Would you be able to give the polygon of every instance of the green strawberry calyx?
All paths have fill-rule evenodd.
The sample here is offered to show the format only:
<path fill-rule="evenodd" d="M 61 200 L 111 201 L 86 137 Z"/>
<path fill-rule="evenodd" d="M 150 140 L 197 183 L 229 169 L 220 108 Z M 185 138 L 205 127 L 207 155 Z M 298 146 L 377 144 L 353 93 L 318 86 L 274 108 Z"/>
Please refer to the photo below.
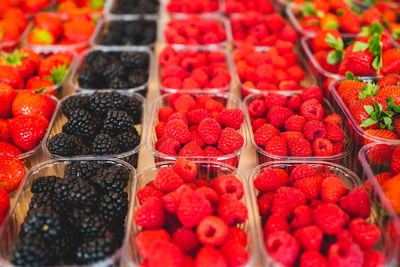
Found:
<path fill-rule="evenodd" d="M 367 97 L 374 96 L 380 91 L 380 87 L 373 82 L 372 81 L 368 81 L 367 86 L 362 87 L 361 89 L 362 93 L 361 91 L 358 95 L 358 99 L 363 99 Z"/>
<path fill-rule="evenodd" d="M 7 64 L 14 66 L 21 65 L 22 63 L 22 59 L 29 57 L 24 53 L 18 53 L 18 51 L 16 50 L 12 53 L 4 53 L 5 60 Z"/>
<path fill-rule="evenodd" d="M 361 80 L 352 73 L 353 72 L 347 71 L 345 75 L 348 81 L 349 80 L 356 81 L 356 82 L 360 82 Z"/>
<path fill-rule="evenodd" d="M 383 30 L 383 26 L 378 22 L 374 22 L 368 27 L 363 27 L 359 36 L 362 37 L 370 36 L 368 43 L 362 42 L 355 42 L 353 52 L 369 50 L 374 58 L 371 66 L 379 72 L 382 66 L 382 45 L 381 38 Z"/>
<path fill-rule="evenodd" d="M 325 15 L 323 11 L 317 10 L 315 9 L 313 4 L 309 2 L 307 2 L 301 10 L 302 16 L 307 16 L 314 15 L 320 18 L 321 18 Z"/>
<path fill-rule="evenodd" d="M 4 41 L 3 40 L 4 33 L 3 30 L 0 29 L 0 42 Z"/>
<path fill-rule="evenodd" d="M 103 8 L 104 4 L 105 1 L 103 0 L 90 0 L 90 7 L 92 7 L 94 9 L 99 9 Z"/>
<path fill-rule="evenodd" d="M 68 71 L 67 63 L 62 65 L 60 65 L 52 69 L 49 76 L 43 78 L 51 81 L 55 84 L 57 84 L 61 82 L 64 78 Z"/>
<path fill-rule="evenodd" d="M 362 127 L 366 127 L 379 123 L 379 129 L 387 129 L 392 131 L 393 129 L 393 116 L 399 114 L 400 114 L 400 105 L 395 105 L 394 100 L 392 97 L 386 99 L 386 102 L 388 107 L 386 111 L 383 111 L 383 107 L 380 103 L 376 103 L 374 99 L 373 102 L 373 106 L 369 105 L 365 105 L 364 108 L 366 112 L 371 116 L 367 119 L 363 121 L 360 125 Z"/>
<path fill-rule="evenodd" d="M 328 33 L 326 38 L 325 40 L 334 50 L 330 52 L 329 53 L 327 57 L 327 62 L 330 64 L 335 64 L 339 63 L 342 59 L 344 54 L 344 46 L 343 39 L 341 38 L 337 38 L 337 39 L 330 33 Z"/>

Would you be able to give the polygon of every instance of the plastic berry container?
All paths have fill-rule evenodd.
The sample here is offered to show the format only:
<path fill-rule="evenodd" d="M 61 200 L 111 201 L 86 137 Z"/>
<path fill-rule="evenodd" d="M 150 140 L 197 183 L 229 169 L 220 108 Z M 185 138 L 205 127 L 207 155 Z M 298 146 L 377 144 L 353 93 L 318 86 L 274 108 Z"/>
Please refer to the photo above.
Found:
<path fill-rule="evenodd" d="M 256 151 L 258 165 L 259 164 L 267 163 L 273 161 L 283 161 L 285 160 L 289 162 L 294 161 L 307 161 L 311 162 L 318 161 L 323 161 L 336 163 L 353 169 L 357 160 L 354 156 L 353 158 L 352 155 L 354 145 L 351 139 L 346 127 L 342 126 L 342 129 L 344 133 L 343 147 L 342 152 L 331 156 L 326 157 L 318 156 L 304 157 L 282 156 L 274 155 L 265 151 L 263 148 L 256 144 L 254 137 L 254 134 L 252 129 L 251 118 L 248 111 L 248 107 L 250 103 L 257 99 L 261 97 L 268 97 L 268 92 L 261 94 L 253 94 L 249 95 L 243 100 L 247 125 L 248 130 L 252 145 Z M 323 108 L 330 114 L 334 113 L 334 110 L 327 99 L 324 99 L 323 104 Z M 291 92 L 286 92 L 275 91 L 271 92 L 285 95 L 289 97 L 292 96 L 297 95 L 301 92 L 297 91 Z"/>
<path fill-rule="evenodd" d="M 235 168 L 229 165 L 219 162 L 204 160 L 196 160 L 195 162 L 198 167 L 198 177 L 209 177 L 209 179 L 220 176 L 221 175 L 232 174 L 242 182 L 244 189 L 244 195 L 241 200 L 244 203 L 248 210 L 248 217 L 247 222 L 236 225 L 247 233 L 247 249 L 249 256 L 246 266 L 259 266 L 260 262 L 260 258 L 258 250 L 258 239 L 254 215 L 253 202 L 251 194 L 248 189 L 247 179 Z M 125 261 L 129 266 L 139 266 L 141 261 L 135 245 L 135 238 L 141 229 L 141 227 L 132 222 L 128 227 L 128 238 L 123 253 Z M 172 167 L 174 162 L 170 161 L 166 161 L 147 166 L 138 171 L 134 184 L 134 194 L 137 195 L 137 192 L 148 183 L 154 180 L 158 169 L 165 166 Z M 132 205 L 132 215 L 140 205 L 137 197 L 134 197 Z"/>
<path fill-rule="evenodd" d="M 123 47 L 132 47 L 134 48 L 140 46 L 146 46 L 150 48 L 154 48 L 155 43 L 157 39 L 158 24 L 157 19 L 151 16 L 147 15 L 142 18 L 140 17 L 126 17 L 118 18 L 114 17 L 102 19 L 97 23 L 95 31 L 93 37 L 90 42 L 91 47 L 101 48 L 114 47 L 112 48 Z M 152 42 L 148 42 L 143 44 L 137 44 L 133 43 L 129 44 L 112 44 L 114 45 L 105 44 L 103 40 L 105 34 L 110 33 L 109 26 L 113 23 L 129 23 L 142 20 L 150 24 L 154 24 L 155 29 L 154 30 L 154 39 Z"/>
<path fill-rule="evenodd" d="M 300 164 L 306 164 L 310 165 L 320 173 L 331 173 L 339 177 L 346 188 L 350 190 L 358 186 L 362 185 L 359 177 L 352 171 L 340 165 L 334 163 L 319 161 L 312 162 L 306 161 L 299 161 L 278 161 L 265 163 L 256 167 L 249 176 L 249 183 L 250 191 L 254 202 L 259 193 L 254 185 L 254 181 L 262 171 L 266 168 L 282 169 L 288 172 Z M 391 229 L 388 229 L 387 224 L 391 222 L 389 217 L 383 214 L 381 208 L 381 203 L 374 191 L 370 192 L 371 213 L 370 216 L 366 219 L 368 223 L 377 225 L 381 232 L 381 236 L 374 248 L 378 250 L 386 256 L 386 266 L 396 266 L 397 248 L 398 240 L 392 238 Z M 260 251 L 265 266 L 284 266 L 277 262 L 270 256 L 266 250 L 261 223 L 261 217 L 258 212 L 257 204 L 254 204 L 255 210 L 254 208 L 257 226 L 257 234 L 259 238 L 259 246 L 262 251 Z"/>
<path fill-rule="evenodd" d="M 154 147 L 158 139 L 155 128 L 159 121 L 158 114 L 161 107 L 169 106 L 169 97 L 174 94 L 164 94 L 156 99 L 154 103 L 149 123 L 147 139 L 147 146 L 155 158 L 155 162 L 170 161 L 174 161 L 184 156 L 174 156 L 168 155 L 159 151 Z M 237 168 L 239 164 L 240 157 L 246 146 L 246 137 L 247 127 L 245 122 L 243 122 L 238 132 L 243 136 L 244 140 L 243 146 L 239 149 L 229 154 L 212 157 L 201 156 L 183 157 L 189 160 L 211 160 L 217 162 L 223 162 Z M 195 97 L 203 95 L 208 95 L 214 100 L 223 104 L 226 109 L 238 108 L 243 110 L 241 101 L 236 97 L 229 93 L 210 93 L 201 91 L 191 90 L 178 93 L 194 96 Z"/>
<path fill-rule="evenodd" d="M 63 113 L 62 108 L 62 104 L 65 100 L 74 96 L 90 96 L 95 92 L 83 92 L 77 93 L 67 96 L 61 100 L 56 110 L 54 119 L 50 125 L 42 143 L 42 149 L 46 155 L 52 158 L 59 159 L 75 159 L 83 157 L 89 157 L 94 159 L 107 157 L 112 158 L 116 158 L 121 159 L 136 167 L 138 163 L 138 156 L 139 152 L 143 146 L 146 139 L 146 135 L 147 107 L 147 103 L 145 99 L 139 94 L 132 92 L 126 92 L 116 91 L 122 95 L 130 96 L 135 98 L 142 103 L 142 116 L 139 124 L 135 125 L 135 127 L 140 137 L 140 143 L 135 147 L 128 151 L 119 154 L 103 156 L 89 155 L 63 156 L 51 153 L 48 148 L 50 139 L 57 134 L 63 132 L 62 127 L 68 120 L 66 116 Z M 115 90 L 109 90 L 105 92 L 110 92 Z"/>
<path fill-rule="evenodd" d="M 81 157 L 81 158 L 62 160 L 51 160 L 40 163 L 28 171 L 13 200 L 8 214 L 0 228 L 0 265 L 12 267 L 15 266 L 10 261 L 13 251 L 13 244 L 17 238 L 22 224 L 29 208 L 30 201 L 33 195 L 30 191 L 33 181 L 42 176 L 48 176 L 53 175 L 61 177 L 64 177 L 65 166 L 72 162 L 96 161 L 95 159 L 88 157 Z M 135 169 L 130 165 L 123 161 L 118 159 L 102 158 L 101 161 L 116 166 L 122 166 L 129 170 L 129 174 L 130 176 L 127 187 L 125 189 L 128 194 L 129 208 L 125 222 L 124 241 L 123 245 L 110 256 L 101 261 L 86 266 L 113 266 L 121 261 L 123 248 L 128 240 L 128 227 L 132 222 L 132 201 L 134 197 L 133 190 L 133 186 L 135 174 Z"/>
<path fill-rule="evenodd" d="M 110 88 L 106 88 L 102 89 L 98 88 L 87 88 L 79 86 L 78 77 L 79 75 L 86 66 L 87 68 L 87 64 L 85 61 L 86 57 L 90 52 L 97 51 L 102 51 L 106 53 L 111 53 L 134 52 L 138 52 L 143 53 L 148 55 L 149 62 L 148 63 L 148 75 L 147 80 L 144 84 L 137 87 L 131 88 L 125 88 L 111 89 L 114 90 L 132 92 L 136 92 L 145 96 L 152 76 L 153 64 L 153 54 L 148 47 L 117 47 L 111 46 L 109 47 L 94 47 L 86 50 L 79 55 L 77 59 L 71 75 L 69 80 L 69 84 L 75 91 L 80 92 L 84 92 L 91 93 L 89 92 L 99 91 L 110 90 Z"/>
<path fill-rule="evenodd" d="M 139 0 L 133 0 L 135 1 L 129 0 L 107 0 L 104 7 L 104 11 L 105 17 L 110 18 L 118 18 L 137 19 L 144 15 L 148 15 L 152 16 L 157 17 L 159 12 L 160 6 L 162 1 L 156 0 L 152 0 L 143 2 Z M 126 5 L 127 3 L 132 10 L 124 10 L 126 9 L 118 10 L 121 2 Z M 141 3 L 149 3 L 151 2 L 151 5 L 149 9 L 142 10 Z"/>

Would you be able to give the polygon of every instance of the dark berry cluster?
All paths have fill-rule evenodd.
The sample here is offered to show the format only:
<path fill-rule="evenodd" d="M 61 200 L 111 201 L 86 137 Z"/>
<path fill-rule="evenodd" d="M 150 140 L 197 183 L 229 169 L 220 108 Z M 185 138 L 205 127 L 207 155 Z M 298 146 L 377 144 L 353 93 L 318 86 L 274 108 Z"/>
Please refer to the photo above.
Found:
<path fill-rule="evenodd" d="M 91 52 L 86 56 L 85 60 L 87 64 L 83 67 L 78 75 L 77 80 L 80 88 L 97 89 L 122 89 L 135 88 L 144 85 L 148 81 L 149 75 L 149 54 L 142 52 L 105 52 L 100 50 L 96 50 Z"/>
<path fill-rule="evenodd" d="M 112 13 L 119 14 L 154 14 L 158 12 L 160 3 L 159 4 L 159 0 L 117 0 L 116 2 L 115 0 L 115 5 L 112 11 Z"/>
<path fill-rule="evenodd" d="M 114 21 L 110 22 L 108 26 L 103 29 L 103 35 L 99 39 L 100 44 L 107 45 L 148 45 L 152 44 L 156 41 L 157 27 L 155 20 L 151 20 L 139 19 L 140 20 L 128 21 Z"/>
<path fill-rule="evenodd" d="M 20 266 L 41 266 L 86 264 L 101 261 L 114 253 L 122 244 L 125 219 L 128 208 L 128 195 L 125 191 L 129 178 L 129 170 L 122 166 L 117 166 L 103 162 L 86 161 L 88 162 L 74 162 L 67 165 L 65 169 L 64 178 L 53 176 L 40 177 L 34 180 L 31 186 L 32 197 L 29 205 L 29 209 L 22 225 L 17 239 L 14 243 L 11 260 L 13 264 Z"/>
<path fill-rule="evenodd" d="M 140 136 L 134 125 L 141 123 L 142 113 L 142 103 L 136 96 L 125 96 L 115 91 L 109 92 L 96 92 L 90 96 L 80 95 L 76 95 L 63 100 L 62 107 L 63 114 L 69 119 L 62 127 L 62 132 L 55 135 L 48 141 L 48 148 L 51 153 L 61 156 L 90 155 L 111 155 L 126 152 L 131 150 L 138 146 L 140 142 Z"/>

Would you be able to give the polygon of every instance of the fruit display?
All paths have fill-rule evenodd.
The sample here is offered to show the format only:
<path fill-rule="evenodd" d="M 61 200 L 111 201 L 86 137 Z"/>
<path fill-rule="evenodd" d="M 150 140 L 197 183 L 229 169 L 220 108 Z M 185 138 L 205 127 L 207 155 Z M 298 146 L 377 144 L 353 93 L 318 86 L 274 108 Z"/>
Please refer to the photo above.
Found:
<path fill-rule="evenodd" d="M 0 181 L 1 185 L 0 190 L 0 225 L 2 221 L 3 221 L 8 210 L 9 209 L 10 201 L 8 194 L 14 193 L 18 188 L 20 184 L 25 176 L 26 170 L 23 164 L 20 159 L 15 156 L 11 154 L 6 154 L 1 150 L 0 153 Z M 4 142 L 0 142 L 0 149 L 2 149 L 5 149 Z"/>
<path fill-rule="evenodd" d="M 211 91 L 209 90 L 224 92 L 229 90 L 229 86 L 232 82 L 232 78 L 227 55 L 223 50 L 215 49 L 204 50 L 196 49 L 175 49 L 170 46 L 166 46 L 158 56 L 158 62 L 160 66 L 159 70 L 160 88 L 162 93 L 172 93 L 181 90 L 186 90 L 201 89 L 205 91 Z"/>
<path fill-rule="evenodd" d="M 171 160 L 178 158 L 185 157 L 191 159 L 210 159 L 224 162 L 233 166 L 237 167 L 240 155 L 246 144 L 245 139 L 245 130 L 244 116 L 239 99 L 232 95 L 219 93 L 211 94 L 193 91 L 195 93 L 183 93 L 167 94 L 160 97 L 155 102 L 151 119 L 152 125 L 149 130 L 150 140 L 150 145 L 156 161 Z M 229 103 L 228 107 L 225 103 Z"/>
<path fill-rule="evenodd" d="M 130 49 L 113 49 L 94 49 L 88 50 L 82 54 L 78 60 L 74 73 L 72 75 L 72 86 L 79 90 L 92 91 L 102 89 L 118 89 L 122 90 L 133 89 L 138 92 L 145 95 L 147 90 L 147 84 L 149 79 L 152 54 L 150 50 L 143 48 L 135 51 Z"/>
<path fill-rule="evenodd" d="M 262 14 L 269 14 L 273 13 L 277 10 L 272 2 L 273 1 L 265 0 L 225 0 L 225 13 L 229 15 L 232 15 L 245 13 L 249 11 L 255 11 Z"/>
<path fill-rule="evenodd" d="M 109 8 L 107 12 L 111 14 L 112 15 L 138 15 L 143 14 L 150 15 L 157 14 L 159 10 L 160 2 L 159 0 L 148 0 L 144 1 L 140 0 L 112 0 L 108 2 L 109 4 Z"/>
<path fill-rule="evenodd" d="M 295 162 L 273 162 L 262 165 L 257 168 L 250 179 L 252 190 L 257 196 L 257 202 L 259 217 L 259 222 L 262 226 L 263 240 L 265 250 L 274 261 L 285 266 L 310 266 L 315 263 L 321 266 L 383 266 L 392 260 L 394 240 L 390 240 L 389 233 L 382 226 L 388 221 L 384 216 L 374 214 L 371 210 L 375 204 L 368 191 L 358 183 L 359 178 L 351 171 L 338 165 L 325 163 L 308 164 Z"/>
<path fill-rule="evenodd" d="M 6 2 L 4 8 L 1 3 L 0 3 L 0 33 L 1 31 L 0 40 L 0 51 L 12 51 L 17 45 L 23 34 L 26 30 L 28 26 L 29 22 L 25 15 L 23 10 L 17 7 L 8 6 Z M 4 1 L 7 2 L 7 0 Z"/>
<path fill-rule="evenodd" d="M 251 242 L 255 241 L 250 223 L 253 219 L 249 207 L 249 197 L 245 188 L 247 181 L 233 168 L 226 165 L 206 161 L 194 162 L 181 158 L 175 162 L 164 162 L 144 169 L 138 173 L 135 202 L 134 221 L 137 226 L 131 236 L 132 242 L 139 257 L 135 263 L 147 266 L 213 266 L 242 266 L 254 264 L 254 250 Z M 219 170 L 211 181 L 207 174 L 212 169 Z"/>
<path fill-rule="evenodd" d="M 0 235 L 3 241 L 0 246 L 0 254 L 4 264 L 4 259 L 16 266 L 44 266 L 83 265 L 94 263 L 104 264 L 108 262 L 117 264 L 119 249 L 122 245 L 126 233 L 125 228 L 130 220 L 127 216 L 131 197 L 130 185 L 133 178 L 134 168 L 119 160 L 96 161 L 56 161 L 52 160 L 40 165 L 29 172 L 27 178 L 21 187 L 18 197 L 19 205 L 13 205 L 8 218 L 4 222 L 4 227 Z"/>
<path fill-rule="evenodd" d="M 15 8 L 19 8 L 23 12 L 28 15 L 33 15 L 33 14 L 46 9 L 49 8 L 53 1 L 49 0 L 21 0 L 17 1 L 11 0 L 2 0 L 0 4 L 0 14 L 2 14 L 6 11 Z"/>
<path fill-rule="evenodd" d="M 69 0 L 57 0 L 57 6 L 56 8 L 58 13 L 67 18 L 80 17 L 96 15 L 100 15 L 102 14 L 105 3 L 106 0 Z"/>
<path fill-rule="evenodd" d="M 226 24 L 225 20 L 209 19 L 204 18 L 197 16 L 193 16 L 183 19 L 178 19 L 172 18 L 167 24 L 163 32 L 165 41 L 169 44 L 187 45 L 190 46 L 195 45 L 193 46 L 219 45 L 226 46 L 229 41 L 226 28 Z"/>
<path fill-rule="evenodd" d="M 218 0 L 169 0 L 166 5 L 166 11 L 173 15 L 176 14 L 215 14 L 219 13 L 221 8 L 220 5 L 220 1 Z"/>

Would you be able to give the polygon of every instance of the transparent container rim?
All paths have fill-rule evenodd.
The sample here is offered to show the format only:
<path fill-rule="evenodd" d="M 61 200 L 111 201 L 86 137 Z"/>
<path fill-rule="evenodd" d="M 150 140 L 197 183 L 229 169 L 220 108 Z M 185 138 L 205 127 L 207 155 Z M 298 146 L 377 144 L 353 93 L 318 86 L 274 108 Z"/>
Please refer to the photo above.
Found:
<path fill-rule="evenodd" d="M 149 85 L 152 74 L 153 67 L 154 63 L 154 56 L 152 51 L 148 47 L 144 46 L 95 46 L 89 48 L 85 50 L 78 56 L 75 64 L 71 74 L 69 78 L 68 84 L 78 92 L 94 92 L 99 91 L 103 92 L 105 91 L 116 90 L 119 92 L 138 92 L 144 90 Z M 76 85 L 77 81 L 77 77 L 80 67 L 84 64 L 86 55 L 93 51 L 102 51 L 107 53 L 114 52 L 140 52 L 149 54 L 149 59 L 148 78 L 145 84 L 137 87 L 132 88 L 116 89 L 106 89 L 84 88 Z"/>
<path fill-rule="evenodd" d="M 34 174 L 40 172 L 42 169 L 54 164 L 61 163 L 65 164 L 69 162 L 78 161 L 102 161 L 111 162 L 114 164 L 120 164 L 125 166 L 129 170 L 133 177 L 133 181 L 131 181 L 131 185 L 128 189 L 131 193 L 131 197 L 125 225 L 125 230 L 124 239 L 122 244 L 120 248 L 115 251 L 114 254 L 101 261 L 86 265 L 55 265 L 52 267 L 85 266 L 107 266 L 119 259 L 122 259 L 124 247 L 125 247 L 128 241 L 128 226 L 130 226 L 132 222 L 133 214 L 132 215 L 133 209 L 132 204 L 133 200 L 136 196 L 133 195 L 134 185 L 136 178 L 136 170 L 128 163 L 120 159 L 107 157 L 100 157 L 96 158 L 83 156 L 84 157 L 80 157 L 65 159 L 53 159 L 42 162 L 38 164 L 29 170 L 26 174 L 18 188 L 18 190 L 14 198 L 16 200 L 11 203 L 10 209 L 5 219 L 4 218 L 4 223 L 0 225 L 0 237 L 4 234 L 6 230 L 5 228 L 6 222 L 10 221 L 12 216 L 14 213 L 17 206 L 20 205 L 19 199 L 23 193 L 22 190 L 30 180 L 30 177 Z M 17 267 L 11 263 L 0 256 L 0 265 L 10 267 Z"/>
<path fill-rule="evenodd" d="M 132 20 L 137 19 L 141 17 L 142 16 L 151 16 L 157 19 L 161 10 L 161 5 L 164 0 L 159 0 L 159 4 L 158 11 L 154 13 L 142 13 L 144 14 L 136 13 L 127 13 L 121 14 L 113 13 L 112 10 L 113 6 L 114 8 L 114 3 L 119 0 L 106 0 L 106 2 L 103 9 L 104 17 L 111 19 L 129 19 L 127 20 L 134 19 Z"/>
<path fill-rule="evenodd" d="M 271 93 L 284 94 L 282 95 L 290 96 L 297 95 L 299 91 L 269 91 L 264 93 L 252 94 L 248 95 L 243 101 L 244 108 L 245 112 L 245 116 L 247 125 L 247 129 L 249 130 L 248 136 L 250 137 L 252 145 L 256 151 L 266 157 L 271 158 L 275 161 L 279 161 L 286 160 L 289 162 L 296 161 L 311 161 L 314 163 L 318 161 L 327 161 L 336 160 L 344 158 L 348 156 L 353 152 L 354 148 L 354 144 L 351 138 L 345 133 L 345 139 L 347 142 L 346 146 L 347 150 L 337 154 L 331 156 L 325 157 L 318 156 L 304 157 L 280 156 L 271 154 L 267 152 L 258 145 L 255 142 L 254 138 L 254 134 L 252 130 L 251 121 L 250 115 L 248 111 L 248 105 L 253 98 L 259 96 L 265 96 Z M 335 111 L 326 98 L 324 98 L 324 103 L 328 108 L 331 113 Z"/>
<path fill-rule="evenodd" d="M 244 142 L 242 147 L 234 152 L 221 156 L 208 157 L 206 156 L 192 156 L 188 157 L 184 156 L 173 156 L 165 154 L 156 150 L 152 143 L 152 135 L 154 127 L 155 127 L 154 122 L 158 113 L 157 105 L 174 93 L 168 93 L 162 95 L 155 99 L 153 106 L 151 115 L 148 127 L 147 140 L 147 147 L 153 155 L 154 157 L 158 157 L 163 158 L 163 161 L 173 161 L 180 158 L 184 158 L 188 159 L 192 161 L 199 160 L 210 160 L 214 159 L 220 161 L 226 160 L 237 157 L 242 154 L 247 145 L 247 125 L 245 121 L 241 125 Z M 201 95 L 208 95 L 218 97 L 222 97 L 228 100 L 232 100 L 238 104 L 238 108 L 244 111 L 242 102 L 237 97 L 230 93 L 218 92 L 214 92 L 194 90 L 183 90 L 179 92 L 183 95 L 186 94 L 198 96 Z"/>
<path fill-rule="evenodd" d="M 56 159 L 76 159 L 84 157 L 91 158 L 97 160 L 100 158 L 115 158 L 122 159 L 133 155 L 137 153 L 142 149 L 145 144 L 147 130 L 145 125 L 147 120 L 147 102 L 145 98 L 141 95 L 137 93 L 133 92 L 125 92 L 114 90 L 103 90 L 100 92 L 111 92 L 115 91 L 121 94 L 125 94 L 129 96 L 133 96 L 139 99 L 142 103 L 142 121 L 141 119 L 142 128 L 140 136 L 140 141 L 139 145 L 132 149 L 126 152 L 121 153 L 112 155 L 101 155 L 97 156 L 93 155 L 84 155 L 66 156 L 62 156 L 51 153 L 48 149 L 47 143 L 50 141 L 50 135 L 55 123 L 55 119 L 50 126 L 49 123 L 49 129 L 46 134 L 41 145 L 43 152 L 50 157 Z M 76 93 L 66 96 L 60 101 L 57 109 L 54 114 L 62 113 L 62 104 L 65 100 L 74 96 L 81 95 L 91 95 L 96 92 L 76 92 Z"/>

